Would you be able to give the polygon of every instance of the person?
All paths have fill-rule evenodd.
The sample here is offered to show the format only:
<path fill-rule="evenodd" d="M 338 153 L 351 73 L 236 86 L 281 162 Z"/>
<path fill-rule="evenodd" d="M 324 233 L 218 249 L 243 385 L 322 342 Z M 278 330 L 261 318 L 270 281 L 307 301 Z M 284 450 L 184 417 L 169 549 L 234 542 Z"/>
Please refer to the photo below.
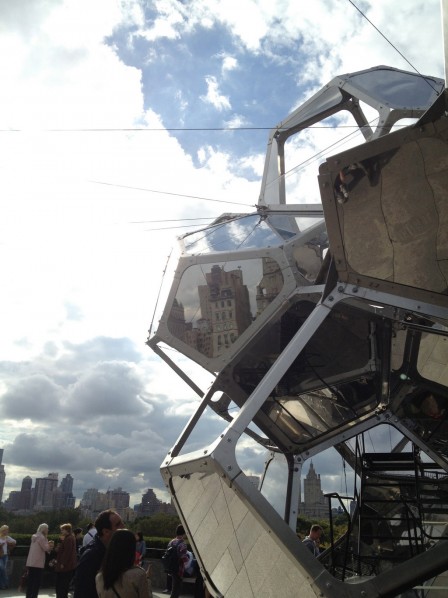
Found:
<path fill-rule="evenodd" d="M 178 598 L 180 594 L 185 566 L 189 559 L 187 552 L 187 546 L 184 540 L 185 532 L 183 525 L 178 525 L 176 529 L 176 537 L 171 540 L 168 544 L 168 548 L 173 545 L 176 546 L 179 565 L 177 572 L 171 573 L 172 585 L 170 596 L 170 598 Z"/>
<path fill-rule="evenodd" d="M 76 527 L 73 531 L 75 537 L 76 545 L 76 551 L 77 555 L 79 555 L 79 551 L 83 543 L 83 535 L 82 533 L 83 531 L 81 527 Z"/>
<path fill-rule="evenodd" d="M 69 590 L 70 582 L 77 564 L 76 547 L 76 542 L 75 537 L 72 531 L 72 526 L 69 522 L 60 526 L 61 537 L 61 541 L 57 548 L 56 565 L 55 564 L 56 580 L 55 588 L 56 590 L 56 598 L 67 598 Z"/>
<path fill-rule="evenodd" d="M 0 589 L 7 589 L 8 587 L 7 567 L 8 561 L 8 550 L 16 545 L 16 540 L 9 536 L 9 527 L 6 525 L 2 525 L 0 528 Z"/>
<path fill-rule="evenodd" d="M 39 525 L 36 533 L 32 535 L 30 547 L 26 563 L 28 571 L 26 593 L 26 598 L 37 598 L 39 591 L 43 572 L 45 565 L 45 555 L 53 550 L 54 542 L 47 539 L 48 531 L 48 525 L 45 523 Z"/>
<path fill-rule="evenodd" d="M 86 533 L 83 538 L 82 546 L 84 547 L 88 545 L 92 542 L 94 538 L 97 533 L 97 530 L 94 524 L 95 523 L 90 522 L 87 526 L 87 530 Z"/>
<path fill-rule="evenodd" d="M 303 542 L 312 553 L 317 557 L 320 553 L 320 549 L 319 545 L 321 536 L 323 532 L 323 528 L 319 525 L 313 524 L 310 529 L 309 535 L 304 538 Z"/>
<path fill-rule="evenodd" d="M 138 565 L 142 565 L 143 560 L 146 554 L 146 544 L 143 535 L 141 531 L 137 531 L 135 535 L 136 537 L 136 564 Z"/>
<path fill-rule="evenodd" d="M 95 582 L 95 577 L 101 566 L 108 545 L 115 531 L 124 527 L 124 525 L 119 514 L 111 509 L 109 509 L 100 513 L 95 522 L 95 528 L 97 532 L 94 539 L 81 556 L 75 571 L 74 584 L 74 598 L 98 598 Z"/>
<path fill-rule="evenodd" d="M 132 531 L 125 529 L 119 529 L 113 534 L 107 547 L 106 553 L 100 571 L 96 576 L 96 587 L 99 598 L 150 598 L 150 594 L 148 586 L 147 575 L 143 568 L 134 565 L 135 554 L 136 550 L 136 536 Z"/>

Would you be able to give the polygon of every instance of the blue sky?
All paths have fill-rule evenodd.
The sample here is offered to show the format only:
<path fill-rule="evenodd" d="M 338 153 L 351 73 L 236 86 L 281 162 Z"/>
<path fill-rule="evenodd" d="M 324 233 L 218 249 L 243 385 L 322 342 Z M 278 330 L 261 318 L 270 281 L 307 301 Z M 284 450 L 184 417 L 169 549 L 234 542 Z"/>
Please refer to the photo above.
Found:
<path fill-rule="evenodd" d="M 166 260 L 187 218 L 212 218 L 229 211 L 249 212 L 258 201 L 268 130 L 335 76 L 384 64 L 411 71 L 411 66 L 347 0 L 227 0 L 155 1 L 125 0 L 0 0 L 0 71 L 3 85 L 0 97 L 0 265 L 2 288 L 0 356 L 0 411 L 7 482 L 5 494 L 20 487 L 24 475 L 39 476 L 54 471 L 73 474 L 78 499 L 86 488 L 124 487 L 132 493 L 133 504 L 148 487 L 164 491 L 158 467 L 199 400 L 145 345 Z M 358 6 L 420 73 L 443 77 L 444 68 L 439 0 L 412 0 L 398 4 L 391 0 L 361 0 Z M 305 160 L 334 141 L 331 129 L 308 131 L 299 150 Z M 326 491 L 337 484 L 332 463 L 314 460 Z M 308 198 L 316 195 L 317 161 L 300 193 Z M 221 424 L 210 425 L 211 441 Z M 257 473 L 252 454 L 249 469 Z M 238 128 L 255 130 L 208 130 Z"/>

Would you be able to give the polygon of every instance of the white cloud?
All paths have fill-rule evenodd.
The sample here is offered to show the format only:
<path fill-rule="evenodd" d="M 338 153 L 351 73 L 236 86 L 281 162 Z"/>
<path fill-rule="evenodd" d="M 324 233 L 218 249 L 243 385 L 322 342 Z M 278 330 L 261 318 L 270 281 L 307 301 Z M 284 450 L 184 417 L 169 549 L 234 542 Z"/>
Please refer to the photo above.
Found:
<path fill-rule="evenodd" d="M 212 104 L 216 109 L 220 111 L 230 109 L 231 105 L 228 97 L 221 94 L 219 90 L 219 85 L 217 79 L 213 76 L 206 77 L 207 90 L 207 94 L 200 97 L 200 99 L 206 103 Z"/>

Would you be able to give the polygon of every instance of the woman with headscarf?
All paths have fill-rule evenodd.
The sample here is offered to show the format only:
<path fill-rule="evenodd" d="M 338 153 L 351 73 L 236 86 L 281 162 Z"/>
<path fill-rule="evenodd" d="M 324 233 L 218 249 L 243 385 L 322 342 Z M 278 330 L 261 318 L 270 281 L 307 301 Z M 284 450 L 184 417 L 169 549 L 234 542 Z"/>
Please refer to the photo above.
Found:
<path fill-rule="evenodd" d="M 104 560 L 100 571 L 96 577 L 96 586 L 99 598 L 151 598 L 151 594 L 148 586 L 147 572 L 140 567 L 134 565 L 136 549 L 136 540 L 135 535 L 132 531 L 125 529 L 118 529 L 112 536 L 107 548 Z"/>
<path fill-rule="evenodd" d="M 72 526 L 69 522 L 60 526 L 61 537 L 61 541 L 57 548 L 57 552 L 55 569 L 56 575 L 56 598 L 67 598 L 69 590 L 70 582 L 77 564 L 76 545 L 76 540 L 72 530 Z"/>
<path fill-rule="evenodd" d="M 54 545 L 53 541 L 48 541 L 47 537 L 48 533 L 48 525 L 44 523 L 38 526 L 38 530 L 32 537 L 26 564 L 28 571 L 27 581 L 26 598 L 37 598 L 39 591 L 43 572 L 45 565 L 45 554 L 51 552 Z"/>

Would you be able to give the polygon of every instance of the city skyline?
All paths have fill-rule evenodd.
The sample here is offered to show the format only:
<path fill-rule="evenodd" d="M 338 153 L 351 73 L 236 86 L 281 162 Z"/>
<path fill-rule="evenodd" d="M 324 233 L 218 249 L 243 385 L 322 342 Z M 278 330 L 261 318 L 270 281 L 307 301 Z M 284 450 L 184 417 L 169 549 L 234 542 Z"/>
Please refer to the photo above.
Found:
<path fill-rule="evenodd" d="M 120 487 L 116 488 L 109 488 L 105 491 L 95 488 L 90 488 L 83 492 L 81 499 L 73 495 L 74 478 L 68 473 L 59 481 L 59 472 L 51 472 L 44 476 L 35 478 L 35 482 L 33 487 L 33 480 L 29 475 L 23 478 L 20 490 L 12 490 L 7 498 L 1 502 L 6 510 L 24 515 L 34 511 L 49 511 L 79 507 L 84 517 L 94 519 L 102 511 L 108 508 L 114 508 L 127 521 L 131 521 L 137 516 L 151 515 L 162 512 L 175 514 L 175 508 L 169 503 L 165 503 L 159 499 L 153 489 L 149 488 L 142 494 L 140 503 L 130 506 L 130 493 Z"/>

